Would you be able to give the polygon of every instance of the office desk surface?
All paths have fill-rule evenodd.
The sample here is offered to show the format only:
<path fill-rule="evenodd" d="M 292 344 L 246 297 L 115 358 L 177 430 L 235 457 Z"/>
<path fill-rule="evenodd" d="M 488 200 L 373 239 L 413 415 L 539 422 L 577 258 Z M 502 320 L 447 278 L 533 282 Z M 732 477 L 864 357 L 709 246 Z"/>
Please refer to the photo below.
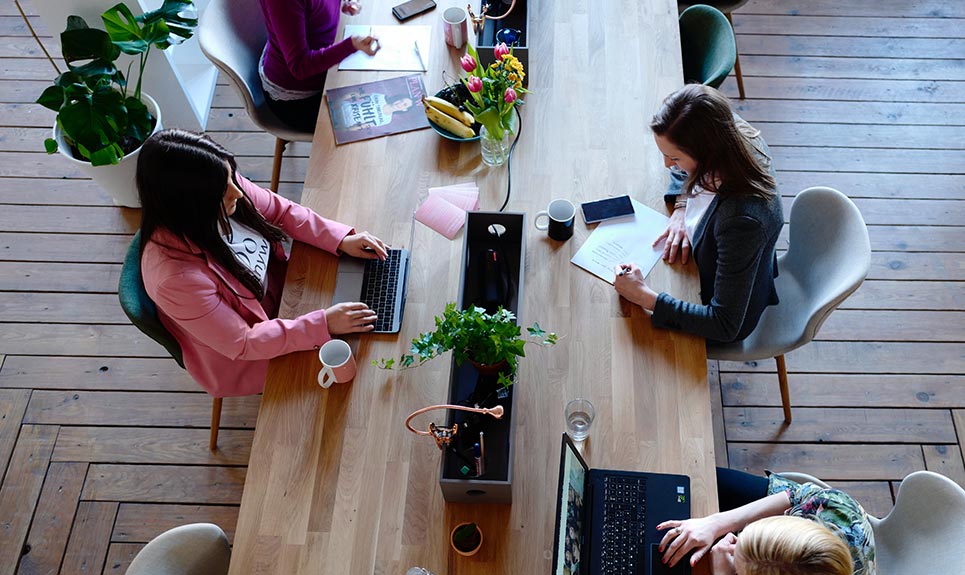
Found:
<path fill-rule="evenodd" d="M 555 348 L 528 347 L 516 389 L 516 455 L 512 505 L 446 504 L 438 487 L 440 453 L 431 439 L 414 435 L 402 426 L 407 413 L 446 400 L 450 362 L 444 357 L 417 369 L 391 373 L 371 367 L 371 359 L 398 356 L 459 291 L 462 234 L 451 242 L 418 223 L 402 334 L 348 336 L 360 366 L 355 381 L 323 390 L 315 383 L 319 365 L 315 351 L 298 352 L 272 362 L 259 414 L 234 545 L 231 574 L 403 574 L 410 566 L 424 566 L 438 575 L 471 573 L 532 575 L 550 572 L 564 402 L 580 395 L 593 401 L 598 414 L 584 451 L 590 466 L 681 473 L 691 476 L 693 513 L 701 516 L 717 509 L 711 412 L 703 340 L 654 328 L 642 310 L 619 299 L 611 286 L 568 262 L 590 232 L 578 216 L 574 238 L 557 244 L 532 227 L 533 216 L 553 198 L 565 197 L 577 202 L 627 193 L 660 211 L 668 174 L 646 126 L 661 99 L 682 83 L 675 1 L 622 2 L 531 2 L 529 90 L 522 113 L 522 133 L 512 161 L 512 194 L 507 210 L 527 212 L 525 290 L 520 319 L 525 326 L 535 321 L 562 336 Z M 482 210 L 498 210 L 506 193 L 507 167 L 488 168 L 480 162 L 479 145 L 448 142 L 429 129 L 336 147 L 325 108 L 316 131 L 302 202 L 324 215 L 372 232 L 397 245 L 409 242 L 410 217 L 429 187 L 469 181 L 479 184 Z M 306 245 L 295 245 L 280 315 L 290 317 L 329 305 L 334 287 L 335 258 Z M 442 10 L 461 2 L 442 0 L 437 9 L 410 22 L 434 27 L 425 82 L 430 93 L 443 87 L 443 72 L 459 75 L 458 51 L 449 51 L 442 40 Z M 696 270 L 659 263 L 647 280 L 657 289 L 697 301 Z M 449 549 L 448 532 L 461 521 L 476 521 L 484 531 L 483 547 L 475 557 L 460 557 Z M 390 1 L 367 1 L 356 23 L 390 24 Z M 328 87 L 366 82 L 403 73 L 332 72 Z"/>

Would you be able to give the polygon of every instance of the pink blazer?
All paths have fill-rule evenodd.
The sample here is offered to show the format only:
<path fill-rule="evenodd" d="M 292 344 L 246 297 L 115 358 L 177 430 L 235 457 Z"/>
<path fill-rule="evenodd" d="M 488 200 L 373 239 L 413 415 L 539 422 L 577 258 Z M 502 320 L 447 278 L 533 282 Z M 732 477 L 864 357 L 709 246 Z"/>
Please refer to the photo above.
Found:
<path fill-rule="evenodd" d="M 269 319 L 256 296 L 224 268 L 206 257 L 198 247 L 161 228 L 146 243 L 141 260 L 144 283 L 148 294 L 157 304 L 161 321 L 181 345 L 186 369 L 207 392 L 216 397 L 236 396 L 260 393 L 264 387 L 269 359 L 295 351 L 311 349 L 330 339 L 324 310 L 318 310 L 294 319 Z M 344 237 L 354 232 L 350 227 L 321 217 L 311 210 L 262 188 L 239 176 L 241 187 L 261 214 L 270 222 L 278 226 L 295 239 L 334 253 Z M 275 245 L 275 258 L 285 259 L 283 247 Z"/>

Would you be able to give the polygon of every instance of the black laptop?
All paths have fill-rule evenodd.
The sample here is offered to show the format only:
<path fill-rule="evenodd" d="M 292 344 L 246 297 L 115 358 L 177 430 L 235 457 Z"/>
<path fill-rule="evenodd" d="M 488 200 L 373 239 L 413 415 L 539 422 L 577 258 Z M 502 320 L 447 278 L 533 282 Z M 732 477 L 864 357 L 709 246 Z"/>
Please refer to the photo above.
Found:
<path fill-rule="evenodd" d="M 589 469 L 568 435 L 564 433 L 562 442 L 553 567 L 553 575 L 642 575 L 691 574 L 688 560 L 680 560 L 672 570 L 661 562 L 662 555 L 657 550 L 664 533 L 656 531 L 656 526 L 666 520 L 690 518 L 690 479 L 683 475 Z"/>

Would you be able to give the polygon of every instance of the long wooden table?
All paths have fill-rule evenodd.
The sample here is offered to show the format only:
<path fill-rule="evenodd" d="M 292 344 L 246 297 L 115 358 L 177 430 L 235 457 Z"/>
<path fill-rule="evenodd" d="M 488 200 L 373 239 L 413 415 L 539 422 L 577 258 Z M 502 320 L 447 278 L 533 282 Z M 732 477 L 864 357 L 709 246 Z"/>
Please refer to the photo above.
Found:
<path fill-rule="evenodd" d="M 458 297 L 462 235 L 452 242 L 418 224 L 403 328 L 401 334 L 348 337 L 360 365 L 355 381 L 323 390 L 315 383 L 319 366 L 315 352 L 295 353 L 272 362 L 260 410 L 236 534 L 231 574 L 403 574 L 410 566 L 424 566 L 438 575 L 472 573 L 534 575 L 551 571 L 562 412 L 566 400 L 587 396 L 598 411 L 585 451 L 590 466 L 689 474 L 694 515 L 703 515 L 717 510 L 711 411 L 703 340 L 654 328 L 642 310 L 619 299 L 612 287 L 568 262 L 590 232 L 578 216 L 575 236 L 565 244 L 548 240 L 543 232 L 528 228 L 522 324 L 537 322 L 562 336 L 555 348 L 528 348 L 516 389 L 516 455 L 512 505 L 446 504 L 438 486 L 440 453 L 431 440 L 408 433 L 402 425 L 408 412 L 446 400 L 449 360 L 440 359 L 414 370 L 387 373 L 368 364 L 374 358 L 399 356 L 416 334 L 431 328 L 433 316 Z M 682 83 L 675 1 L 622 2 L 531 1 L 529 95 L 522 111 L 522 133 L 512 161 L 512 195 L 507 209 L 533 215 L 555 197 L 565 197 L 577 202 L 626 193 L 662 211 L 667 174 L 646 125 L 662 98 Z M 429 187 L 474 180 L 479 185 L 483 209 L 498 210 L 506 190 L 507 167 L 488 168 L 481 163 L 478 143 L 459 145 L 425 130 L 336 147 L 324 109 L 317 128 L 302 201 L 322 214 L 372 232 L 398 245 L 408 242 L 411 215 Z M 304 245 L 294 246 L 281 313 L 288 318 L 329 305 L 334 287 L 335 257 Z M 443 70 L 459 75 L 458 54 L 443 43 L 440 18 L 445 7 L 465 4 L 460 0 L 438 0 L 438 9 L 411 22 L 434 26 L 425 82 L 430 93 L 442 87 Z M 657 289 L 697 300 L 696 270 L 658 264 L 647 280 Z M 449 549 L 448 531 L 461 520 L 480 523 L 486 541 L 476 557 L 462 558 Z M 356 22 L 389 25 L 391 1 L 370 0 Z M 348 85 L 401 74 L 331 72 L 328 87 Z"/>

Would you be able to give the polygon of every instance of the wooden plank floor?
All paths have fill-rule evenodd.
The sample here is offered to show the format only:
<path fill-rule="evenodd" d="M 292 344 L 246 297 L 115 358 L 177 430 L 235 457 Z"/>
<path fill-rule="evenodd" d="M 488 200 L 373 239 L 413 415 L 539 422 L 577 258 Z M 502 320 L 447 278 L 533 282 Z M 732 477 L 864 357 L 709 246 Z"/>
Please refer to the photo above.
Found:
<path fill-rule="evenodd" d="M 798 191 L 812 185 L 834 186 L 852 197 L 868 222 L 874 252 L 869 280 L 829 320 L 814 343 L 788 355 L 795 424 L 783 429 L 773 362 L 712 364 L 710 383 L 716 390 L 720 459 L 756 473 L 764 469 L 809 471 L 853 492 L 874 514 L 888 513 L 899 480 L 911 470 L 931 468 L 965 484 L 962 448 L 965 438 L 965 166 L 965 4 L 940 0 L 752 0 L 734 15 L 748 99 L 738 104 L 741 114 L 763 131 L 772 148 L 787 205 Z M 130 326 L 116 304 L 116 284 L 124 251 L 138 223 L 138 211 L 113 207 L 105 194 L 61 159 L 41 151 L 54 115 L 32 103 L 54 73 L 11 1 L 0 6 L 0 328 L 0 574 L 124 573 L 131 558 L 152 536 L 174 525 L 209 520 L 233 534 L 259 398 L 226 399 L 219 452 L 205 449 L 210 401 L 157 345 Z M 255 130 L 229 85 L 219 83 L 208 125 L 211 136 L 236 152 L 247 173 L 264 185 L 270 174 L 273 138 Z M 282 193 L 297 198 L 307 161 L 307 144 L 290 145 L 282 172 Z M 33 15 L 42 43 L 57 54 L 57 42 Z M 736 85 L 731 77 L 722 88 L 736 98 Z"/>

